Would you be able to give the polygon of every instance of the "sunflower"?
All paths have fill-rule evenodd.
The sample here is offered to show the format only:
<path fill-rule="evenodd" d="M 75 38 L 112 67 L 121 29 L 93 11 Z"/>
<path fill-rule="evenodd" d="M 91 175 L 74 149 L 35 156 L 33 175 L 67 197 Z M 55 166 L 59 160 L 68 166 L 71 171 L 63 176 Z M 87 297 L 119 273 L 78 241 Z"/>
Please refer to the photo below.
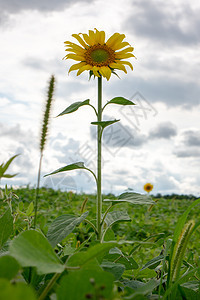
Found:
<path fill-rule="evenodd" d="M 126 35 L 118 33 L 114 33 L 105 43 L 105 32 L 96 30 L 89 30 L 89 34 L 71 34 L 79 43 L 79 45 L 75 43 L 68 41 L 64 42 L 67 48 L 65 49 L 68 53 L 63 59 L 72 59 L 79 62 L 70 66 L 69 72 L 76 70 L 78 69 L 77 76 L 86 71 L 90 71 L 90 75 L 93 75 L 99 77 L 103 76 L 109 80 L 112 72 L 113 74 L 115 69 L 121 70 L 127 73 L 127 71 L 124 65 L 128 65 L 133 71 L 133 67 L 131 63 L 125 59 L 135 56 L 131 52 L 135 49 L 128 44 L 130 43 L 123 41 Z"/>
<path fill-rule="evenodd" d="M 144 188 L 145 191 L 149 193 L 151 190 L 152 192 L 153 186 L 151 183 L 146 183 L 143 188 Z"/>

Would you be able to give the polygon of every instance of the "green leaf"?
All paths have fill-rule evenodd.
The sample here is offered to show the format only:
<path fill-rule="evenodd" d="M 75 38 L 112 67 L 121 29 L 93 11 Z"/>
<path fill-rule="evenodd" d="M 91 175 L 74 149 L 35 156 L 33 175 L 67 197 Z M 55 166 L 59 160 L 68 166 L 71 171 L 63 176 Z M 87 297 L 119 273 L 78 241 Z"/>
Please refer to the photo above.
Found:
<path fill-rule="evenodd" d="M 63 254 L 65 255 L 69 255 L 67 256 L 74 254 L 75 253 L 77 249 L 72 247 L 69 245 L 65 245 L 64 249 L 63 250 Z"/>
<path fill-rule="evenodd" d="M 129 270 L 138 269 L 139 267 L 137 263 L 132 257 L 124 256 L 122 257 L 121 257 L 116 261 L 119 263 L 123 264 L 125 266 L 126 270 Z"/>
<path fill-rule="evenodd" d="M 122 251 L 118 248 L 116 247 L 111 249 L 110 248 L 109 254 L 105 256 L 105 259 L 110 261 L 114 262 L 114 261 L 121 264 L 125 266 L 126 270 L 129 270 L 138 269 L 139 267 L 137 263 L 132 257 L 124 255 Z"/>
<path fill-rule="evenodd" d="M 159 280 L 153 279 L 152 279 L 147 282 L 148 283 L 142 283 L 144 282 L 139 283 L 138 281 L 130 281 L 125 283 L 125 285 L 135 290 L 135 293 L 128 297 L 123 298 L 125 299 L 134 299 L 133 296 L 135 296 L 135 297 L 139 295 L 146 295 L 152 292 L 159 284 Z M 135 299 L 137 299 L 136 297 Z"/>
<path fill-rule="evenodd" d="M 12 178 L 16 176 L 17 175 L 19 174 L 17 173 L 12 175 L 10 174 L 5 174 L 2 176 L 0 177 L 5 178 Z"/>
<path fill-rule="evenodd" d="M 164 257 L 163 255 L 160 255 L 156 257 L 149 261 L 143 266 L 141 270 L 143 270 L 147 268 L 151 269 L 155 269 L 155 267 L 157 267 L 162 261 Z"/>
<path fill-rule="evenodd" d="M 104 240 L 105 242 L 115 240 L 115 234 L 113 230 L 109 228 L 108 229 L 107 231 L 106 229 L 106 235 L 105 233 Z"/>
<path fill-rule="evenodd" d="M 15 282 L 15 284 L 10 283 L 8 280 L 4 279 L 0 279 L 0 300 L 22 300 L 36 300 L 36 297 L 34 292 L 31 287 L 24 283 L 20 282 Z"/>
<path fill-rule="evenodd" d="M 116 246 L 117 244 L 113 242 L 105 242 L 107 243 L 97 244 L 94 246 L 89 248 L 86 252 L 82 252 L 76 253 L 68 259 L 67 263 L 67 266 L 81 266 L 85 264 L 95 258 L 107 252 L 112 248 Z"/>
<path fill-rule="evenodd" d="M 10 280 L 14 278 L 17 274 L 20 268 L 20 266 L 18 262 L 16 261 L 14 257 L 7 255 L 5 255 L 0 257 L 0 278 L 4 278 Z"/>
<path fill-rule="evenodd" d="M 107 104 L 111 104 L 126 105 L 134 105 L 136 104 L 131 101 L 123 97 L 114 97 L 114 98 L 107 102 Z"/>
<path fill-rule="evenodd" d="M 47 234 L 47 238 L 52 246 L 53 248 L 59 243 L 68 235 L 74 230 L 76 226 L 80 224 L 87 216 L 89 212 L 85 212 L 79 217 L 75 217 L 77 216 L 67 214 L 59 216 L 59 217 L 54 220 L 50 226 Z"/>
<path fill-rule="evenodd" d="M 100 125 L 102 128 L 103 129 L 108 126 L 120 121 L 121 120 L 115 120 L 117 119 L 113 120 L 107 121 L 91 122 L 92 125 Z"/>
<path fill-rule="evenodd" d="M 61 263 L 48 241 L 42 234 L 34 230 L 30 230 L 21 233 L 11 242 L 10 247 L 10 253 L 23 267 L 27 267 L 31 266 L 36 268 L 39 275 L 44 274 L 52 273 L 57 272 L 55 273 L 60 273 L 66 268 Z"/>
<path fill-rule="evenodd" d="M 13 218 L 11 214 L 10 208 L 9 208 L 0 219 L 0 249 L 8 239 L 11 234 L 12 234 L 13 230 Z"/>
<path fill-rule="evenodd" d="M 55 174 L 60 173 L 65 171 L 69 171 L 77 169 L 86 169 L 83 162 L 76 162 L 78 163 L 74 163 L 58 169 L 54 171 L 51 173 L 45 175 L 44 177 Z"/>
<path fill-rule="evenodd" d="M 27 215 L 25 216 L 29 216 L 33 215 L 34 207 L 33 202 L 31 202 L 28 207 L 25 214 Z"/>
<path fill-rule="evenodd" d="M 128 287 L 134 290 L 136 290 L 144 286 L 145 284 L 145 283 L 140 281 L 134 280 L 126 280 L 126 279 L 121 283 L 126 287 Z"/>
<path fill-rule="evenodd" d="M 98 299 L 111 299 L 111 296 L 113 288 L 113 279 L 114 281 L 113 275 L 109 273 L 102 270 L 98 265 L 94 265 L 90 264 L 79 270 L 71 272 L 65 276 L 61 279 L 59 287 L 57 290 L 57 300 L 78 300 L 93 299 L 97 299 L 96 296 L 98 292 Z"/>
<path fill-rule="evenodd" d="M 187 209 L 179 219 L 175 228 L 174 232 L 173 241 L 176 243 L 184 226 L 185 223 L 188 215 L 192 208 L 198 204 L 200 203 L 200 198 L 196 200 L 187 208 Z"/>
<path fill-rule="evenodd" d="M 181 295 L 182 299 L 191 300 L 189 299 L 195 300 L 199 300 L 199 295 L 200 297 L 199 293 L 198 293 L 191 289 L 187 288 L 182 285 L 178 285 L 178 289 Z"/>
<path fill-rule="evenodd" d="M 145 278 L 149 279 L 150 278 L 156 277 L 157 273 L 155 272 L 156 271 L 148 268 L 147 269 L 141 270 L 136 270 L 135 278 L 143 280 Z"/>
<path fill-rule="evenodd" d="M 56 117 L 71 113 L 77 110 L 78 110 L 78 108 L 85 105 L 89 105 L 89 101 L 90 101 L 88 98 L 87 100 L 80 102 L 76 102 L 72 104 L 68 107 L 61 113 Z"/>
<path fill-rule="evenodd" d="M 102 201 L 108 202 L 112 202 L 113 206 L 115 204 L 126 202 L 133 204 L 137 204 L 141 205 L 146 204 L 156 204 L 151 198 L 150 196 L 137 193 L 133 192 L 127 192 L 122 194 L 117 198 L 119 199 L 105 199 Z"/>
<path fill-rule="evenodd" d="M 20 155 L 18 154 L 16 155 L 15 155 L 9 159 L 6 163 L 1 165 L 2 167 L 3 173 L 6 171 L 14 159 L 15 158 Z"/>
<path fill-rule="evenodd" d="M 114 225 L 112 224 L 118 223 L 116 222 L 127 221 L 131 221 L 131 219 L 126 211 L 113 211 L 111 212 L 106 215 L 105 222 L 109 228 L 110 227 Z"/>
<path fill-rule="evenodd" d="M 197 292 L 199 289 L 199 281 L 195 280 L 193 281 L 189 281 L 182 284 L 181 283 L 181 287 L 185 287 L 186 288 L 191 289 Z"/>
<path fill-rule="evenodd" d="M 101 268 L 102 266 L 103 270 L 109 272 L 114 275 L 115 279 L 115 280 L 119 280 L 124 272 L 126 268 L 125 267 L 123 264 L 119 263 L 117 263 L 109 261 L 103 260 L 102 265 L 101 263 Z"/>

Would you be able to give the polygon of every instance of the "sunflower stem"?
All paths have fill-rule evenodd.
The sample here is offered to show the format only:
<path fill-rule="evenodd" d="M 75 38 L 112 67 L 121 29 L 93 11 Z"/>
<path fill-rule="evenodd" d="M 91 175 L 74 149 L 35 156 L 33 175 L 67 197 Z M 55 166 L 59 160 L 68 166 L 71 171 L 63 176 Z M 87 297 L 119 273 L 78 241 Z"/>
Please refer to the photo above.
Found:
<path fill-rule="evenodd" d="M 97 239 L 101 241 L 101 225 L 102 205 L 102 201 L 101 182 L 101 153 L 102 147 L 101 140 L 102 136 L 101 131 L 101 127 L 102 126 L 98 125 L 97 145 L 97 230 L 98 232 Z M 98 77 L 98 105 L 97 118 L 98 122 L 101 122 L 102 118 L 102 76 L 100 77 Z"/>

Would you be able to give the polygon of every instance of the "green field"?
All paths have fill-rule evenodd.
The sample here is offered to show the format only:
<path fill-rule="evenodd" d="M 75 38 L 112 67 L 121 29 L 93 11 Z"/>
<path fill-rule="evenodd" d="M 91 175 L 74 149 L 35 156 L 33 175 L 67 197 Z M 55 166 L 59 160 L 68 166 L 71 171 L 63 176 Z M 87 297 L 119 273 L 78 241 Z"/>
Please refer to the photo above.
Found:
<path fill-rule="evenodd" d="M 25 241 L 21 240 L 21 249 L 11 241 L 18 237 L 22 237 L 23 233 L 28 232 L 33 226 L 35 189 L 27 187 L 11 192 L 7 190 L 7 201 L 3 198 L 0 202 L 0 215 L 5 214 L 11 199 L 12 207 L 12 215 L 14 219 L 13 229 L 8 239 L 1 248 L 0 265 L 3 269 L 5 263 L 1 261 L 3 257 L 15 258 L 19 266 L 13 276 L 9 277 L 7 273 L 13 272 L 11 261 L 7 272 L 0 272 L 0 286 L 5 279 L 32 286 L 37 295 L 30 296 L 27 290 L 27 299 L 140 299 L 159 299 L 158 293 L 161 299 L 199 299 L 199 257 L 200 241 L 199 236 L 200 232 L 199 227 L 194 231 L 187 243 L 181 265 L 179 278 L 189 272 L 185 279 L 180 282 L 171 294 L 167 295 L 167 276 L 170 250 L 165 254 L 167 241 L 172 239 L 177 222 L 191 204 L 196 200 L 194 196 L 177 196 L 179 195 L 152 197 L 156 204 L 149 209 L 150 205 L 115 204 L 108 213 L 120 212 L 123 217 L 112 225 L 107 231 L 104 237 L 103 245 L 111 244 L 106 251 L 99 251 L 79 270 L 66 269 L 54 280 L 54 284 L 44 298 L 41 297 L 44 288 L 51 281 L 54 271 L 47 267 L 46 271 L 37 270 L 38 264 L 31 263 L 29 256 L 32 250 L 28 249 L 34 245 L 27 246 L 28 256 L 26 263 L 22 261 L 27 242 L 29 238 Z M 48 240 L 52 242 L 48 229 L 52 228 L 52 223 L 57 217 L 68 214 L 77 219 L 82 214 L 88 212 L 87 219 L 95 225 L 96 207 L 96 195 L 76 194 L 69 192 L 55 191 L 51 189 L 41 188 L 39 192 L 38 223 L 36 232 L 42 236 L 47 236 Z M 73 262 L 72 266 L 76 266 L 73 260 L 73 256 L 89 253 L 99 247 L 93 228 L 84 220 L 59 240 L 59 243 L 53 243 L 54 252 L 63 263 L 70 261 L 70 256 Z M 187 220 L 193 220 L 197 225 L 199 221 L 199 204 L 188 213 Z M 90 282 L 94 279 L 98 282 L 102 282 L 103 286 L 108 282 L 108 287 L 103 288 L 101 293 L 99 286 L 91 283 L 88 287 L 83 277 L 89 275 Z M 76 285 L 80 286 L 80 294 L 83 286 L 82 296 L 76 293 Z M 114 195 L 103 195 L 103 199 L 111 198 L 115 199 Z M 103 204 L 103 213 L 108 209 L 109 204 Z M 66 296 L 66 288 L 71 295 Z M 43 248 L 38 255 L 42 255 Z M 162 271 L 162 283 L 160 281 Z M 115 243 L 112 247 L 111 241 Z M 23 299 L 26 299 L 26 292 Z M 7 251 L 11 251 L 11 255 Z"/>

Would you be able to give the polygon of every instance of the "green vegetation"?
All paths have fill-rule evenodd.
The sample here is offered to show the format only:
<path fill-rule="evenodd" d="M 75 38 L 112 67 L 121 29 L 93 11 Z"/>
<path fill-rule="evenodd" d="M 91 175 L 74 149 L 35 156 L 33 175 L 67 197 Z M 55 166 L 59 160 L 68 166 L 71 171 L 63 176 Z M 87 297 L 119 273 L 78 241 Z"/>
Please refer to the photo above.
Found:
<path fill-rule="evenodd" d="M 38 220 L 38 230 L 30 230 L 33 226 L 35 189 L 27 187 L 13 191 L 2 189 L 2 198 L 0 202 L 0 225 L 1 229 L 0 246 L 0 284 L 2 288 L 0 292 L 0 299 L 8 299 L 15 290 L 19 290 L 15 295 L 17 300 L 23 295 L 23 299 L 140 299 L 159 299 L 160 292 L 160 299 L 199 299 L 199 254 L 200 244 L 198 227 L 191 235 L 181 256 L 171 253 L 174 234 L 180 236 L 180 229 L 175 231 L 178 220 L 182 219 L 190 204 L 194 206 L 188 213 L 187 220 L 194 220 L 191 224 L 199 224 L 199 209 L 194 205 L 197 200 L 191 196 L 180 199 L 178 195 L 170 199 L 166 197 L 153 197 L 157 202 L 149 212 L 149 205 L 144 205 L 116 204 L 110 211 L 110 219 L 113 214 L 121 212 L 122 220 L 114 223 L 106 232 L 103 243 L 97 242 L 93 227 L 84 219 L 94 221 L 96 213 L 96 195 L 75 194 L 71 192 L 63 192 L 45 188 L 40 188 L 39 193 Z M 170 255 L 172 264 L 176 255 L 180 260 L 176 259 L 179 270 L 175 283 L 172 277 L 167 284 Z M 65 226 L 60 229 L 60 240 L 54 229 L 58 234 L 56 220 L 64 216 Z M 116 199 L 113 195 L 103 195 L 103 199 L 111 198 Z M 109 207 L 109 203 L 105 205 L 104 210 Z M 174 246 L 175 251 L 179 246 Z M 9 210 L 12 206 L 12 214 Z M 82 215 L 82 219 L 77 220 Z"/>

